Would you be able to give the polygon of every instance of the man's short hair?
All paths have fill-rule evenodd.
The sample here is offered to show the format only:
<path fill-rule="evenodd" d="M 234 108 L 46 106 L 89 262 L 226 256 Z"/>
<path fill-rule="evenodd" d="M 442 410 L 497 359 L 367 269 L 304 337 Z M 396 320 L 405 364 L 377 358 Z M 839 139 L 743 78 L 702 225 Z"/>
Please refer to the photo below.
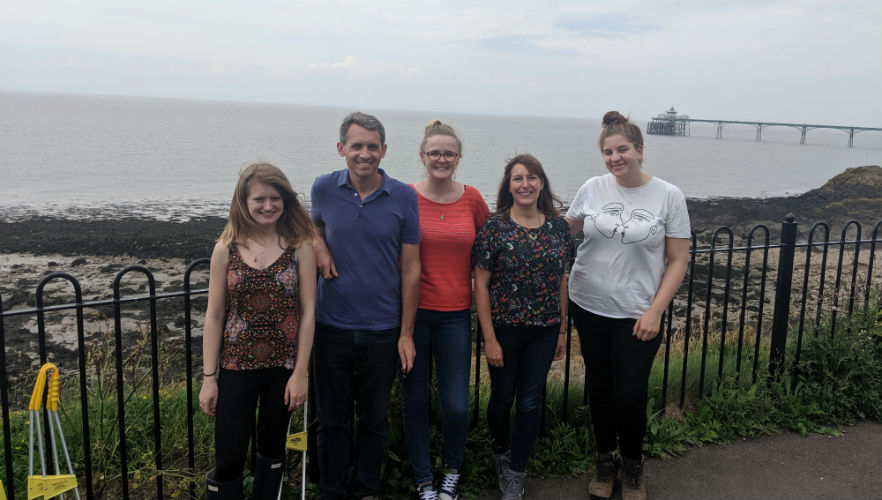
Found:
<path fill-rule="evenodd" d="M 346 145 L 349 128 L 352 124 L 356 124 L 369 130 L 379 132 L 381 146 L 385 144 L 385 130 L 381 122 L 375 116 L 359 112 L 353 112 L 345 117 L 340 127 L 340 143 Z"/>

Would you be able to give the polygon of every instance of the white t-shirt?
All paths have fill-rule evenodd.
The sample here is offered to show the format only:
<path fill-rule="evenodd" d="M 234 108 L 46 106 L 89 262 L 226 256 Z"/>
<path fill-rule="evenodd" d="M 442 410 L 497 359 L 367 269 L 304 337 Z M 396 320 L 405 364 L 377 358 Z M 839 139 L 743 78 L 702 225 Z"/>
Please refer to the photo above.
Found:
<path fill-rule="evenodd" d="M 576 259 L 569 278 L 569 298 L 587 311 L 610 318 L 638 318 L 650 307 L 666 270 L 666 237 L 679 238 L 691 238 L 691 228 L 684 195 L 677 187 L 656 177 L 638 188 L 626 188 L 619 185 L 611 173 L 589 179 L 579 189 L 566 215 L 570 219 L 583 221 L 584 240 L 578 248 Z"/>

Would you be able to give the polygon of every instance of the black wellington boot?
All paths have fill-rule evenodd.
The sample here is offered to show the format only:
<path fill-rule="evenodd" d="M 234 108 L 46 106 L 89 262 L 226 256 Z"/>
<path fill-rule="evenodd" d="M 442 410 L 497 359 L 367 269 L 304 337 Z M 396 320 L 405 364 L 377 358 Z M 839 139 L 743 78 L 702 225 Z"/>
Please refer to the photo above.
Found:
<path fill-rule="evenodd" d="M 272 459 L 265 458 L 259 453 L 257 453 L 255 462 L 254 473 L 254 480 L 251 500 L 277 500 L 280 489 L 284 470 L 284 456 Z"/>
<path fill-rule="evenodd" d="M 216 481 L 214 477 L 215 469 L 211 469 L 206 475 L 206 500 L 243 500 L 243 482 L 241 477 L 233 481 L 224 483 Z"/>

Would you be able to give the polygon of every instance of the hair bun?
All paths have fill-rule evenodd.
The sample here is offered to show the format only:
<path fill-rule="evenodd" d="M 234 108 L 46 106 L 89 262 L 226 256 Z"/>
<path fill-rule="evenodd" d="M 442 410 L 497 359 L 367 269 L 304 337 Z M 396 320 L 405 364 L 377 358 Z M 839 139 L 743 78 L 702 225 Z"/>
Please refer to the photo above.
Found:
<path fill-rule="evenodd" d="M 425 130 L 428 131 L 433 130 L 444 125 L 442 121 L 438 119 L 433 119 L 428 122 L 425 126 Z"/>
<path fill-rule="evenodd" d="M 617 111 L 609 111 L 605 113 L 602 120 L 603 126 L 605 128 L 612 125 L 628 123 L 628 119 L 622 115 Z"/>

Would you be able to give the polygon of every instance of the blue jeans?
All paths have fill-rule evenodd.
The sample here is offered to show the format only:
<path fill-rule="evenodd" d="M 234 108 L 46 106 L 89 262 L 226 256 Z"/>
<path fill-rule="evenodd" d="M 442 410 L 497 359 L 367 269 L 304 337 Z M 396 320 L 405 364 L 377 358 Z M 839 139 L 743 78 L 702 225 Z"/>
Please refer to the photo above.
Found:
<path fill-rule="evenodd" d="M 586 378 L 592 422 L 599 452 L 615 451 L 617 445 L 622 456 L 635 460 L 641 460 L 647 421 L 646 415 L 649 377 L 654 358 L 662 342 L 662 331 L 650 341 L 644 342 L 631 335 L 636 319 L 627 318 L 621 319 L 604 317 L 585 310 L 571 302 L 574 323 L 578 331 L 582 352 L 586 365 Z"/>
<path fill-rule="evenodd" d="M 454 311 L 438 311 L 419 309 L 416 316 L 414 339 L 416 354 L 413 367 L 402 383 L 402 407 L 404 431 L 410 459 L 412 463 L 416 485 L 433 481 L 429 453 L 429 436 L 430 376 L 431 358 L 434 358 L 437 375 L 443 441 L 443 460 L 446 467 L 459 469 L 462 463 L 469 417 L 468 395 L 471 354 L 471 319 L 470 310 Z"/>
<path fill-rule="evenodd" d="M 496 326 L 494 330 L 503 352 L 503 367 L 490 366 L 491 390 L 487 411 L 488 428 L 494 443 L 494 453 L 501 453 L 508 449 L 510 421 L 510 412 L 513 402 L 517 398 L 514 430 L 511 434 L 511 459 L 509 466 L 512 471 L 524 473 L 532 446 L 539 432 L 541 413 L 541 399 L 547 376 L 556 349 L 560 325 L 545 327 Z"/>
<path fill-rule="evenodd" d="M 317 412 L 317 442 L 320 479 L 319 484 L 319 497 L 323 499 L 342 499 L 348 496 L 345 481 L 349 467 L 349 411 L 354 396 L 356 419 L 356 463 L 351 488 L 352 496 L 359 498 L 373 494 L 379 489 L 381 465 L 386 451 L 387 433 L 387 410 L 390 393 L 396 370 L 399 329 L 376 331 L 340 329 L 317 323 L 313 351 L 313 371 Z"/>

